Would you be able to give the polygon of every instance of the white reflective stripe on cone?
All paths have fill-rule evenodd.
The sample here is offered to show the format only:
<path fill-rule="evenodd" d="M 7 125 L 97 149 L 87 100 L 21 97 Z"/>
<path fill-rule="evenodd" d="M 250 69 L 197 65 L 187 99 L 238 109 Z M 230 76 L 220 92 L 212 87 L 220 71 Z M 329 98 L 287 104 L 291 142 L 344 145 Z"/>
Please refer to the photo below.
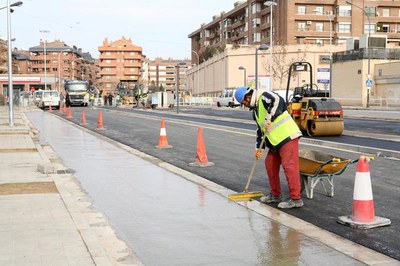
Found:
<path fill-rule="evenodd" d="M 166 136 L 166 129 L 165 128 L 161 128 L 160 131 L 160 136 Z"/>
<path fill-rule="evenodd" d="M 373 199 L 371 181 L 369 172 L 357 172 L 356 174 L 355 181 L 353 199 L 356 200 L 371 200 Z"/>

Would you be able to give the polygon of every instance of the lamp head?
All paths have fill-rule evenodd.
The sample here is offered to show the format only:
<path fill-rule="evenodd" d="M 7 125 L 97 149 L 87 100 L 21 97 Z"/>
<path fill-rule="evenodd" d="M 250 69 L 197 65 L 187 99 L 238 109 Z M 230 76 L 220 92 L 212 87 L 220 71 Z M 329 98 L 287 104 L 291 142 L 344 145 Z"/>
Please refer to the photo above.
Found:
<path fill-rule="evenodd" d="M 268 50 L 269 49 L 269 45 L 263 44 L 262 44 L 256 49 L 259 50 Z"/>
<path fill-rule="evenodd" d="M 10 7 L 18 7 L 22 5 L 24 3 L 21 1 L 17 1 L 19 2 L 16 2 L 10 5 Z"/>
<path fill-rule="evenodd" d="M 241 66 L 237 69 L 244 70 L 246 69 L 242 66 Z"/>

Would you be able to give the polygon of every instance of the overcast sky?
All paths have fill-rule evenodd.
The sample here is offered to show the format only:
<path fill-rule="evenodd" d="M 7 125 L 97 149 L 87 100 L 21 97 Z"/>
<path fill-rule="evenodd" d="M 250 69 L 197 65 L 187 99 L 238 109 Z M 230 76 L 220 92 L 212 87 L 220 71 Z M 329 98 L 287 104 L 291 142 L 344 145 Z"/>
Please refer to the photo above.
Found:
<path fill-rule="evenodd" d="M 144 55 L 151 59 L 158 57 L 179 59 L 190 58 L 191 48 L 188 35 L 199 28 L 202 23 L 208 23 L 212 21 L 212 16 L 218 14 L 223 11 L 227 12 L 233 9 L 235 0 L 89 0 L 21 0 L 25 3 L 20 7 L 16 7 L 12 16 L 12 38 L 16 39 L 13 43 L 14 47 L 25 49 L 38 45 L 41 38 L 51 41 L 57 39 L 64 41 L 67 45 L 80 47 L 85 52 L 89 52 L 97 59 L 98 53 L 97 48 L 102 44 L 105 37 L 112 41 L 123 37 L 130 38 L 134 44 L 142 47 Z M 0 11 L 0 37 L 7 38 L 7 23 L 6 8 Z M 0 0 L 0 8 L 7 5 L 7 0 Z M 51 33 L 41 33 L 40 30 L 47 30 Z M 18 0 L 9 0 L 12 4 Z"/>

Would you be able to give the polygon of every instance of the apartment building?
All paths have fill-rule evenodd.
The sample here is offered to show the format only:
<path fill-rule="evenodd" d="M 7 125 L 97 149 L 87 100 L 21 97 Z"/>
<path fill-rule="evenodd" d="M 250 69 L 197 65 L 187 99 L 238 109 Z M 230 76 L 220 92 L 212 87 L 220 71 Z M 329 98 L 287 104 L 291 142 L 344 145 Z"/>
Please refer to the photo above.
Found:
<path fill-rule="evenodd" d="M 179 90 L 183 91 L 187 90 L 187 82 L 186 69 L 187 71 L 190 64 L 189 60 L 166 59 L 160 58 L 159 57 L 154 60 L 148 60 L 148 81 L 150 90 L 164 89 L 168 91 L 175 91 L 177 86 L 178 70 L 179 72 Z"/>
<path fill-rule="evenodd" d="M 304 0 L 282 0 L 276 1 L 272 8 L 272 27 L 271 26 L 271 9 L 268 4 L 275 1 L 256 0 L 236 1 L 232 10 L 214 15 L 211 22 L 202 24 L 200 28 L 188 35 L 191 40 L 191 47 L 199 56 L 200 62 L 204 61 L 215 48 L 223 49 L 226 44 L 248 45 L 269 44 L 271 27 L 273 30 L 272 35 L 273 44 L 293 45 L 298 44 L 317 44 L 322 46 L 327 45 L 345 43 L 348 38 L 360 36 L 364 34 L 382 34 L 387 36 L 388 47 L 398 47 L 400 39 L 400 1 L 374 0 L 322 0 L 318 1 Z M 192 63 L 197 62 L 197 55 L 192 53 Z"/>
<path fill-rule="evenodd" d="M 31 68 L 30 55 L 29 51 L 23 50 L 19 50 L 16 48 L 12 51 L 13 59 L 12 63 L 13 65 L 13 74 L 28 74 L 31 72 Z"/>
<path fill-rule="evenodd" d="M 89 53 L 83 53 L 81 49 L 75 47 L 71 47 L 60 41 L 57 40 L 52 42 L 45 42 L 41 41 L 39 45 L 29 48 L 30 56 L 30 74 L 41 74 L 45 73 L 47 77 L 54 77 L 57 81 L 59 76 L 61 82 L 65 79 L 80 79 L 89 81 L 91 83 L 95 83 L 95 67 L 94 60 Z"/>
<path fill-rule="evenodd" d="M 123 37 L 115 41 L 110 41 L 106 38 L 103 42 L 103 45 L 98 47 L 98 51 L 100 52 L 99 61 L 99 88 L 105 91 L 115 91 L 119 82 L 126 82 L 137 83 L 139 80 L 142 72 L 140 71 L 142 67 L 142 47 L 133 44 L 131 39 L 127 39 Z"/>

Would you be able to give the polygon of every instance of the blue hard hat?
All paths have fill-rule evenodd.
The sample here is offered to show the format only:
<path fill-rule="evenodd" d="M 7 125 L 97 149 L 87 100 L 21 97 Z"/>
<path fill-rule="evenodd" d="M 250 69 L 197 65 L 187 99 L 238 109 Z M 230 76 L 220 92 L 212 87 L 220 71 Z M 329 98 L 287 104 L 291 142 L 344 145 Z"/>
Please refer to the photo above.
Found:
<path fill-rule="evenodd" d="M 234 95 L 235 99 L 240 103 L 243 101 L 246 95 L 250 90 L 249 91 L 249 87 L 239 87 L 236 91 Z"/>

